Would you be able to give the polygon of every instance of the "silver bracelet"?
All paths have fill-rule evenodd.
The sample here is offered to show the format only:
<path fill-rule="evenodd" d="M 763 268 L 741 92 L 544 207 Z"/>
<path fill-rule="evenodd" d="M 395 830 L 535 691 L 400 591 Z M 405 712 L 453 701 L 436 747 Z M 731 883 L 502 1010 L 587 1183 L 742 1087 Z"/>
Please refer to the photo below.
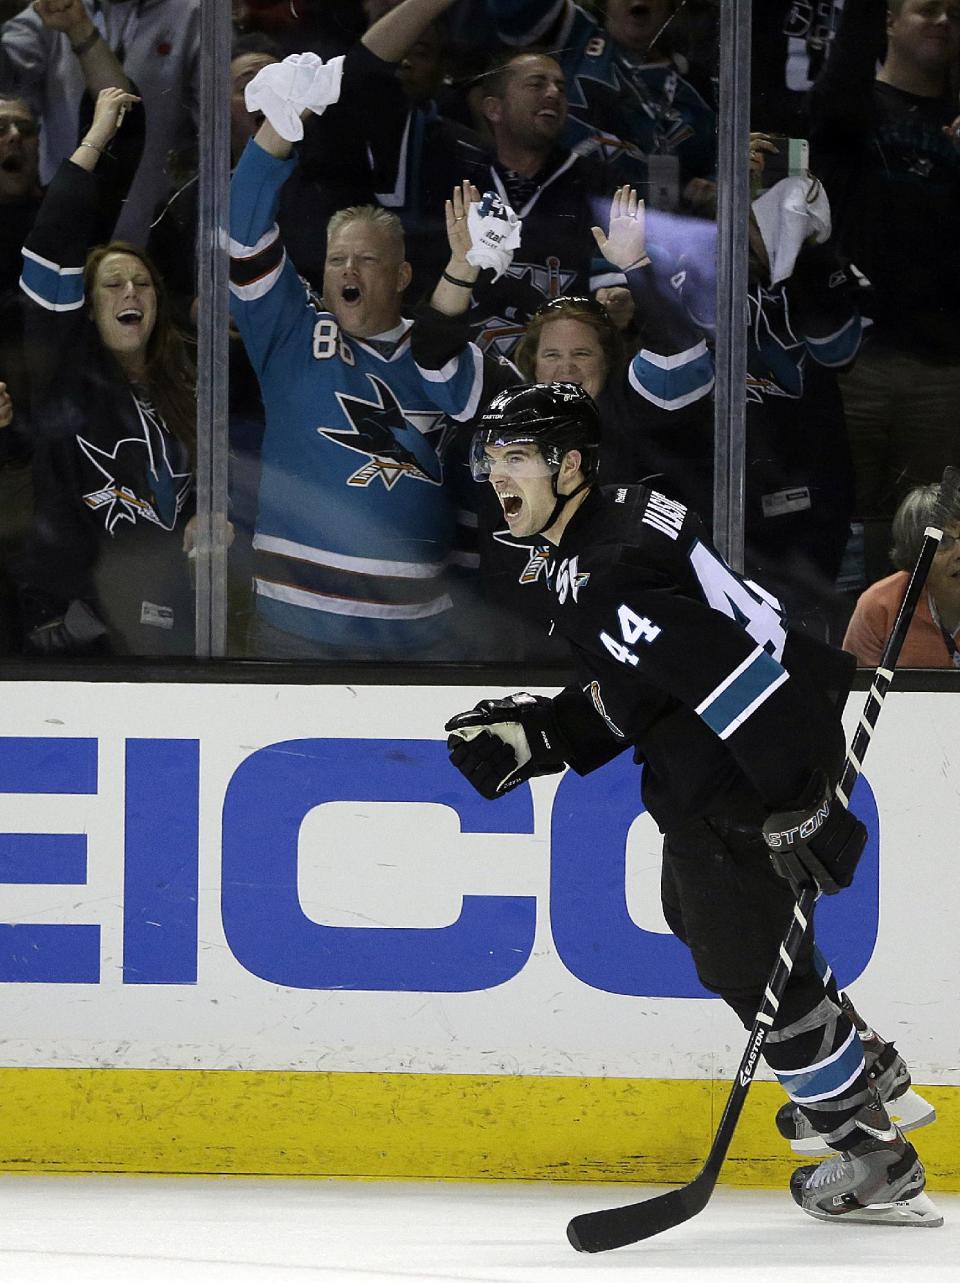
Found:
<path fill-rule="evenodd" d="M 82 141 L 77 145 L 80 147 L 86 147 L 94 150 L 102 156 L 104 153 L 104 149 L 98 145 L 86 141 Z"/>

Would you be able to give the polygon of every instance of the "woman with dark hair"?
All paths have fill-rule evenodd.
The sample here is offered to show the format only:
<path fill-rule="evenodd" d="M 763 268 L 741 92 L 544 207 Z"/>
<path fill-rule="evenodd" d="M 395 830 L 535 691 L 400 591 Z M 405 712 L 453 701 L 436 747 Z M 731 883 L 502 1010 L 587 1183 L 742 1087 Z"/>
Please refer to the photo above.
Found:
<path fill-rule="evenodd" d="M 96 245 L 104 228 L 112 226 L 137 163 L 144 122 L 137 97 L 112 87 L 99 93 L 90 128 L 50 185 L 25 247 L 21 287 L 27 299 L 27 346 L 36 432 L 35 473 L 36 515 L 18 573 L 27 628 L 27 647 L 35 653 L 193 654 L 193 603 L 188 561 L 195 447 L 195 373 L 182 339 L 170 320 L 164 284 L 146 254 L 125 241 Z M 126 116 L 124 135 L 116 134 Z"/>

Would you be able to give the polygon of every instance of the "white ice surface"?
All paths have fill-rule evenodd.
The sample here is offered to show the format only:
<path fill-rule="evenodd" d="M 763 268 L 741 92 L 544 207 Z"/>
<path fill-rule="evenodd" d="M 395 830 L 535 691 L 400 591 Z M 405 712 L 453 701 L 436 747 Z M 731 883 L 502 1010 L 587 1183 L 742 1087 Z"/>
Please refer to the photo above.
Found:
<path fill-rule="evenodd" d="M 597 1256 L 576 1255 L 564 1237 L 567 1220 L 579 1212 L 632 1201 L 663 1187 L 505 1183 L 393 1183 L 215 1178 L 165 1178 L 106 1176 L 38 1176 L 0 1175 L 0 1279 L 8 1283 L 357 1283 L 604 1283 L 608 1280 L 641 1280 L 645 1283 L 722 1283 L 744 1279 L 796 1283 L 835 1279 L 848 1283 L 960 1283 L 960 1195 L 933 1195 L 946 1218 L 940 1229 L 824 1225 L 802 1215 L 785 1192 L 719 1189 L 705 1211 L 688 1223 L 640 1245 Z"/>

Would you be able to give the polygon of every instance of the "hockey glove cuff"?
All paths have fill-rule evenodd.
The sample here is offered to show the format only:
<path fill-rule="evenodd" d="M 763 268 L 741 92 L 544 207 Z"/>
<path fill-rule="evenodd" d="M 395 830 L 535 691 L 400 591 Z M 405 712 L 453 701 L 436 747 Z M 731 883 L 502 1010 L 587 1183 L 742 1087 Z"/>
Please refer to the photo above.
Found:
<path fill-rule="evenodd" d="M 317 54 L 308 52 L 289 56 L 282 61 L 262 68 L 245 88 L 245 100 L 248 111 L 262 113 L 280 136 L 288 142 L 300 141 L 305 134 L 301 114 L 306 108 L 318 115 L 339 99 L 344 60 L 343 56 L 332 58 L 325 63 Z"/>
<path fill-rule="evenodd" d="M 796 809 L 771 814 L 762 827 L 775 871 L 791 883 L 795 890 L 812 879 L 823 894 L 834 894 L 851 884 L 856 866 L 866 842 L 866 827 L 834 796 L 824 773 L 818 770 L 812 778 L 804 795 Z"/>
<path fill-rule="evenodd" d="M 496 193 L 486 191 L 479 202 L 470 203 L 467 215 L 468 227 L 472 244 L 466 255 L 467 262 L 481 269 L 491 269 L 494 273 L 494 280 L 499 279 L 511 264 L 514 251 L 520 245 L 522 222 L 510 207 L 504 203 Z"/>
<path fill-rule="evenodd" d="M 483 797 L 494 800 L 532 777 L 563 771 L 566 764 L 561 737 L 553 710 L 552 700 L 520 692 L 507 698 L 483 700 L 471 710 L 457 715 L 445 723 L 451 762 Z"/>

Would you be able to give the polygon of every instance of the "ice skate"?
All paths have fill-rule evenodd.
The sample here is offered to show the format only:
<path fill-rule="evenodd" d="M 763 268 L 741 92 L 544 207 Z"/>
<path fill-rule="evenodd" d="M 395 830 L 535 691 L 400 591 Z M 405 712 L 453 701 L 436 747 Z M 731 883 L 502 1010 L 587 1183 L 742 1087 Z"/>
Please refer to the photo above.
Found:
<path fill-rule="evenodd" d="M 791 1194 L 802 1210 L 817 1219 L 849 1223 L 933 1227 L 942 1225 L 943 1217 L 925 1192 L 925 1173 L 916 1151 L 890 1119 L 876 1094 L 873 1101 L 862 1109 L 854 1119 L 859 1135 L 847 1150 L 818 1164 L 801 1167 L 794 1172 L 790 1182 Z"/>
<path fill-rule="evenodd" d="M 932 1123 L 936 1117 L 935 1108 L 912 1088 L 909 1069 L 893 1043 L 885 1041 L 867 1027 L 854 1010 L 845 994 L 842 1004 L 861 1034 L 867 1077 L 876 1088 L 892 1122 L 904 1133 Z M 794 1101 L 787 1101 L 777 1112 L 776 1125 L 781 1135 L 789 1140 L 794 1151 L 804 1155 L 818 1155 L 830 1152 L 830 1146 L 811 1124 Z"/>

